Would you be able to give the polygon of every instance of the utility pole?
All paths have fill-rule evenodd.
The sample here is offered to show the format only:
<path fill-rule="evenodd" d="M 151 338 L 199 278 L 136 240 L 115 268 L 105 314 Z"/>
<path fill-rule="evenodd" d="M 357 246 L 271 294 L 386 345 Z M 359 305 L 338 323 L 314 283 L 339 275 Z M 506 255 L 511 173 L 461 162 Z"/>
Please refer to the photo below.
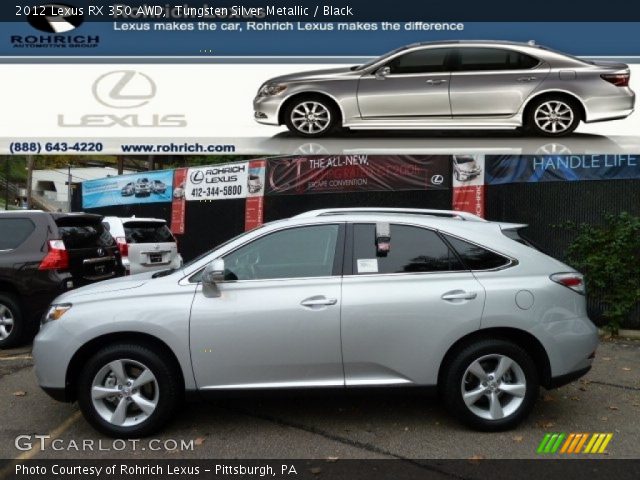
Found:
<path fill-rule="evenodd" d="M 7 155 L 5 158 L 5 210 L 9 210 L 9 181 L 10 173 L 9 162 L 9 158 Z"/>
<path fill-rule="evenodd" d="M 26 184 L 27 190 L 27 208 L 30 209 L 32 208 L 32 176 L 34 165 L 34 158 L 32 155 L 28 155 L 27 158 L 27 186 Z"/>

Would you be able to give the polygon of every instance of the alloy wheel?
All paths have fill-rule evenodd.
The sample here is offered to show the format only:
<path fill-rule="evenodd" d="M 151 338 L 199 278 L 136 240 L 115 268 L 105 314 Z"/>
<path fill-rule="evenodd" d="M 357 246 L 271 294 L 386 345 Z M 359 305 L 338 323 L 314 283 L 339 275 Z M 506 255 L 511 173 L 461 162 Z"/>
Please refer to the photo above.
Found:
<path fill-rule="evenodd" d="M 471 412 L 481 418 L 488 420 L 498 420 L 507 417 L 517 411 L 522 404 L 527 390 L 527 384 L 525 375 L 519 364 L 510 357 L 500 354 L 489 354 L 481 357 L 472 362 L 467 368 L 462 378 L 461 392 L 464 403 Z"/>
<path fill-rule="evenodd" d="M 0 304 L 0 340 L 4 340 L 10 336 L 12 331 L 14 327 L 14 316 L 11 310 L 6 305 Z"/>
<path fill-rule="evenodd" d="M 297 105 L 291 112 L 291 122 L 298 131 L 307 134 L 317 134 L 327 129 L 331 122 L 331 111 L 323 104 L 316 101 L 306 101 Z"/>
<path fill-rule="evenodd" d="M 550 100 L 539 105 L 534 112 L 534 120 L 538 128 L 545 132 L 553 134 L 559 134 L 564 132 L 570 128 L 574 120 L 574 113 L 572 108 L 565 102 L 557 100 Z"/>
<path fill-rule="evenodd" d="M 121 359 L 112 361 L 100 369 L 94 378 L 91 388 L 91 399 L 94 409 L 103 420 L 115 426 L 124 427 L 130 427 L 142 423 L 154 413 L 158 405 L 160 394 L 159 386 L 156 377 L 150 369 L 140 362 L 127 359 Z"/>

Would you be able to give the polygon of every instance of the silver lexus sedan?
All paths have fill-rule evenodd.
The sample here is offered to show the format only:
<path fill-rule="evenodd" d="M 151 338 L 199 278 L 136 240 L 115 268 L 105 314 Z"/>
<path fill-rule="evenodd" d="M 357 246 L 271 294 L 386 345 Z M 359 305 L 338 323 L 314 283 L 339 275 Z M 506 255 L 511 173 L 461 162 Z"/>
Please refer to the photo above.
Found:
<path fill-rule="evenodd" d="M 473 215 L 449 210 L 361 209 L 314 210 L 289 219 L 272 222 L 233 239 L 177 270 L 128 276 L 67 292 L 55 300 L 45 318 L 32 350 L 40 386 L 57 400 L 77 401 L 86 419 L 98 430 L 118 438 L 151 435 L 169 420 L 185 394 L 215 395 L 221 392 L 376 387 L 436 387 L 453 415 L 471 427 L 482 430 L 499 430 L 513 427 L 530 413 L 541 386 L 552 389 L 582 376 L 590 369 L 598 341 L 597 330 L 587 316 L 582 274 L 533 248 L 517 234 L 522 225 L 485 221 Z"/>
<path fill-rule="evenodd" d="M 260 123 L 271 125 L 286 125 L 294 134 L 306 137 L 325 136 L 341 128 L 360 129 L 511 129 L 521 128 L 538 135 L 556 137 L 572 133 L 582 120 L 587 123 L 625 118 L 634 111 L 635 94 L 629 87 L 630 71 L 626 63 L 590 62 L 529 43 L 486 41 L 451 41 L 414 44 L 398 49 L 360 66 L 297 73 L 270 79 L 261 86 L 254 101 L 254 118 Z"/>

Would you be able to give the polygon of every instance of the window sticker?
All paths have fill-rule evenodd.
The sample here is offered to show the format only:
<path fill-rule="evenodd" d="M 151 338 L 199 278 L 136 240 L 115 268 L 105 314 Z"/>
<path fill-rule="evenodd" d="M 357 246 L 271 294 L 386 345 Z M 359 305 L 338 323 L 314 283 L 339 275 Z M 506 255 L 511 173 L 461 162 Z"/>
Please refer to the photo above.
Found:
<path fill-rule="evenodd" d="M 371 259 L 357 259 L 357 267 L 358 273 L 378 273 L 378 260 L 375 258 Z"/>

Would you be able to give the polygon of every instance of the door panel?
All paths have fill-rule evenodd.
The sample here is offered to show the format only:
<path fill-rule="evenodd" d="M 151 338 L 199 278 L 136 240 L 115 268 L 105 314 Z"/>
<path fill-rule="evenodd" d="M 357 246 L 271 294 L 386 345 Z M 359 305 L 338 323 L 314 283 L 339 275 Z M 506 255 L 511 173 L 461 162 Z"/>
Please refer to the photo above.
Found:
<path fill-rule="evenodd" d="M 374 76 L 368 75 L 360 79 L 358 90 L 358 104 L 362 118 L 408 118 L 437 116 L 442 117 L 450 117 L 451 113 L 449 101 L 449 73 L 435 73 L 431 74 L 423 74 L 389 75 L 384 79 L 378 79 Z"/>
<path fill-rule="evenodd" d="M 299 387 L 308 386 L 340 386 L 344 384 L 340 339 L 340 277 L 328 278 L 231 282 L 220 284 L 220 297 L 207 296 L 200 285 L 195 295 L 192 309 L 190 330 L 193 365 L 196 382 L 199 388 L 210 389 Z M 326 304 L 303 306 L 301 302 L 326 299 Z"/>

